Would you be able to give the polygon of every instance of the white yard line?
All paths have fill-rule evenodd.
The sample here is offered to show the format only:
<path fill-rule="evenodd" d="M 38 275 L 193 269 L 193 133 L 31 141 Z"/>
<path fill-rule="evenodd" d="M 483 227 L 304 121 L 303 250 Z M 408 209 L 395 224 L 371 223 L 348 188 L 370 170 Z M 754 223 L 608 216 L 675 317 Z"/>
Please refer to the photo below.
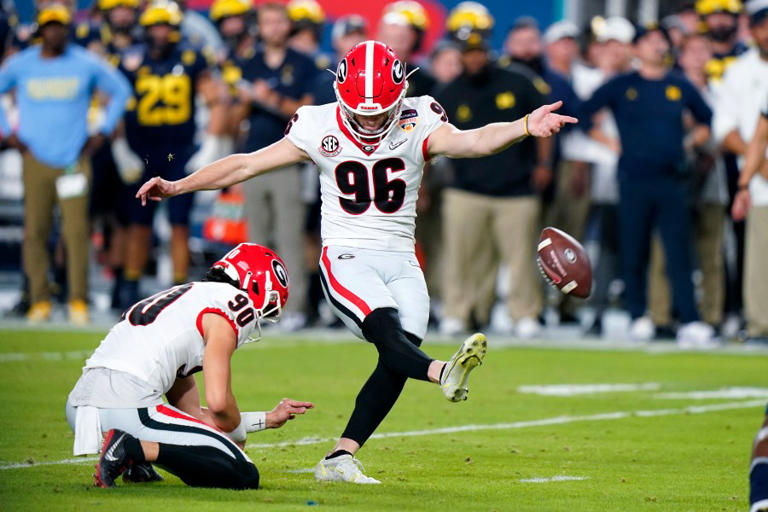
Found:
<path fill-rule="evenodd" d="M 681 408 L 676 408 L 610 412 L 579 416 L 562 416 L 533 420 L 506 423 L 484 424 L 473 424 L 433 429 L 396 432 L 388 432 L 375 434 L 370 438 L 377 439 L 411 437 L 493 430 L 510 430 L 553 425 L 560 425 L 581 422 L 614 420 L 635 417 L 655 417 L 690 414 L 703 414 L 714 412 L 737 409 L 742 409 L 765 406 L 765 400 L 751 400 L 708 405 L 693 405 Z M 315 445 L 335 441 L 335 437 L 310 437 L 296 440 L 270 443 L 250 443 L 245 447 L 251 449 L 264 449 L 297 446 Z M 0 470 L 64 464 L 83 464 L 93 462 L 95 457 L 66 459 L 57 461 L 0 463 Z"/>
<path fill-rule="evenodd" d="M 658 383 L 649 382 L 651 383 L 626 383 L 576 384 L 534 385 L 524 385 L 517 388 L 517 392 L 528 394 L 535 394 L 545 396 L 559 396 L 564 397 L 580 395 L 621 392 L 654 391 L 659 390 L 662 386 Z M 752 397 L 732 397 L 735 398 L 754 398 Z"/>
<path fill-rule="evenodd" d="M 520 479 L 519 482 L 524 483 L 547 483 L 551 482 L 574 481 L 581 481 L 589 479 L 589 477 L 579 476 L 557 475 L 552 477 L 540 477 L 524 479 Z"/>

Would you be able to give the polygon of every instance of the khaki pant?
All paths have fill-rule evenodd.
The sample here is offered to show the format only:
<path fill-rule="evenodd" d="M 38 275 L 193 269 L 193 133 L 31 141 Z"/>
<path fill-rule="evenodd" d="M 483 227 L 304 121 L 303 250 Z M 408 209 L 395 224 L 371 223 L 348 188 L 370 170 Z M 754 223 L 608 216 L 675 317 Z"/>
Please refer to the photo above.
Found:
<path fill-rule="evenodd" d="M 28 153 L 23 160 L 24 208 L 24 227 L 25 233 L 23 247 L 24 270 L 28 277 L 30 288 L 30 298 L 32 303 L 49 300 L 50 296 L 48 277 L 49 257 L 47 242 L 51 231 L 54 206 L 59 204 L 62 220 L 62 232 L 67 254 L 67 274 L 70 300 L 87 300 L 87 293 L 89 258 L 89 243 L 88 192 L 80 197 L 61 200 L 57 197 L 56 180 L 65 173 L 63 169 L 51 167 L 38 161 Z M 80 172 L 84 172 L 90 181 L 91 172 L 89 158 L 82 158 L 79 163 Z"/>
<path fill-rule="evenodd" d="M 768 336 L 768 271 L 766 266 L 768 251 L 768 206 L 760 206 L 751 208 L 747 220 L 745 246 L 744 279 L 744 302 L 748 336 Z"/>
<path fill-rule="evenodd" d="M 476 320 L 484 324 L 488 321 L 490 310 L 496 298 L 495 287 L 499 264 L 503 262 L 509 265 L 510 293 L 508 300 L 508 310 L 511 318 L 515 320 L 525 317 L 537 317 L 542 310 L 543 302 L 538 275 L 535 265 L 535 249 L 540 211 L 539 197 L 498 198 L 452 189 L 444 191 L 443 214 L 444 265 L 443 284 L 444 310 L 446 316 L 467 322 L 474 311 Z"/>
<path fill-rule="evenodd" d="M 249 228 L 249 238 L 251 242 L 268 246 L 274 249 L 286 264 L 290 278 L 291 297 L 285 311 L 305 312 L 307 295 L 307 282 L 304 261 L 304 226 L 306 207 L 301 195 L 302 186 L 300 166 L 289 166 L 247 181 L 243 185 L 245 200 L 245 213 Z"/>
<path fill-rule="evenodd" d="M 584 162 L 562 161 L 559 166 L 555 186 L 555 194 L 551 206 L 547 208 L 543 218 L 545 226 L 553 226 L 563 230 L 578 240 L 582 238 L 590 209 L 591 201 L 588 186 L 583 194 L 575 195 L 572 185 L 578 166 L 586 166 Z"/>
<path fill-rule="evenodd" d="M 716 204 L 706 204 L 697 208 L 694 218 L 694 235 L 700 270 L 702 275 L 701 290 L 701 299 L 699 303 L 699 309 L 702 320 L 712 325 L 719 325 L 722 320 L 724 301 L 723 226 L 725 215 L 724 206 Z M 671 298 L 669 284 L 665 271 L 663 247 L 659 236 L 655 235 L 652 243 L 649 279 L 649 307 L 654 324 L 667 326 L 671 324 Z"/>

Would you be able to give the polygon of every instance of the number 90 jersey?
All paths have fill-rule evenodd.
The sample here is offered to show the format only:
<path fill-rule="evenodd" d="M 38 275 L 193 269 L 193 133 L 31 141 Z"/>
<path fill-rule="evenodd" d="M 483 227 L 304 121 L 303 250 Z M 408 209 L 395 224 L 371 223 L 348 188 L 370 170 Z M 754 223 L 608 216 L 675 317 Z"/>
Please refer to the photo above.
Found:
<path fill-rule="evenodd" d="M 213 282 L 195 282 L 177 286 L 154 295 L 134 305 L 124 314 L 124 318 L 112 328 L 91 357 L 86 361 L 85 368 L 106 368 L 125 372 L 139 378 L 164 394 L 170 389 L 177 377 L 185 377 L 202 369 L 204 349 L 202 318 L 205 313 L 218 314 L 226 318 L 236 333 L 238 347 L 247 342 L 249 336 L 256 327 L 255 309 L 247 293 L 229 284 Z"/>
<path fill-rule="evenodd" d="M 367 145 L 356 140 L 343 124 L 338 103 L 300 107 L 286 129 L 286 137 L 296 146 L 306 152 L 319 169 L 322 201 L 321 218 L 321 232 L 324 246 L 343 246 L 396 251 L 413 251 L 417 199 L 424 166 L 427 160 L 427 141 L 430 134 L 448 120 L 442 108 L 430 95 L 405 99 L 397 126 L 376 146 Z"/>

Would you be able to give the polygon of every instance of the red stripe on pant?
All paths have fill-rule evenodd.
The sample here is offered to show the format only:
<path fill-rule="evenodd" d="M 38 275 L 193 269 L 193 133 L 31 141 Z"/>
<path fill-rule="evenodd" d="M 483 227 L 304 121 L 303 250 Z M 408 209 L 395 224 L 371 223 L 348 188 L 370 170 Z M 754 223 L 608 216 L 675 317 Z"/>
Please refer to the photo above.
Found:
<path fill-rule="evenodd" d="M 157 411 L 162 414 L 173 418 L 185 420 L 194 422 L 221 432 L 221 430 L 198 419 L 190 415 L 185 414 L 164 405 L 158 405 L 156 408 Z"/>
<path fill-rule="evenodd" d="M 322 262 L 329 278 L 331 288 L 337 293 L 353 304 L 362 311 L 363 315 L 367 316 L 371 311 L 370 307 L 359 297 L 346 288 L 340 283 L 336 279 L 332 273 L 330 261 L 327 254 L 327 247 L 324 247 L 322 254 Z"/>

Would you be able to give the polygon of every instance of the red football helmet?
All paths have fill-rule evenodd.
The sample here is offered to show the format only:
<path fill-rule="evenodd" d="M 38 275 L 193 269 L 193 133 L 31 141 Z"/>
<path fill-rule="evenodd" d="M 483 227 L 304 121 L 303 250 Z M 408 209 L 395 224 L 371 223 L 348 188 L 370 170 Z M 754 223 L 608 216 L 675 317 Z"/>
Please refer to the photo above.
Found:
<path fill-rule="evenodd" d="M 257 309 L 256 314 L 258 320 L 264 319 L 273 322 L 277 321 L 283 308 L 287 302 L 289 294 L 289 276 L 283 260 L 273 251 L 266 247 L 250 243 L 241 243 L 218 261 L 213 264 L 212 268 L 221 268 L 229 278 L 236 282 L 239 288 L 246 292 Z"/>
<path fill-rule="evenodd" d="M 345 126 L 360 143 L 369 144 L 376 144 L 385 138 L 395 126 L 400 114 L 407 87 L 406 65 L 389 46 L 377 41 L 369 40 L 360 43 L 353 47 L 339 63 L 334 84 L 334 90 L 342 112 L 342 119 Z M 388 114 L 385 122 L 375 131 L 367 130 L 355 121 L 354 115 L 378 115 L 383 113 Z"/>

